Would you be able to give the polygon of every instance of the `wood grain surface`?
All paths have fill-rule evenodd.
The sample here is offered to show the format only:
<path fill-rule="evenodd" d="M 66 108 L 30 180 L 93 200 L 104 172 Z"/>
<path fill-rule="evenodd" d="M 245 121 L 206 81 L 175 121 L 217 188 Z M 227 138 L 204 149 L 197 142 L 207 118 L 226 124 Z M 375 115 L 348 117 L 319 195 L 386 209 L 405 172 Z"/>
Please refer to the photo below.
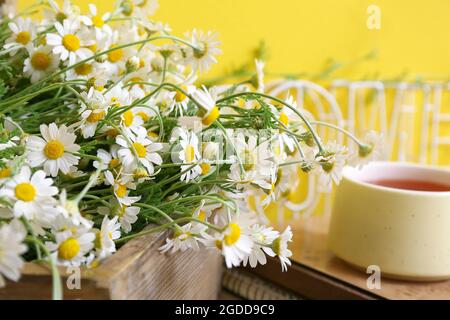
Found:
<path fill-rule="evenodd" d="M 64 299 L 217 299 L 220 289 L 222 258 L 216 250 L 207 250 L 179 252 L 174 254 L 162 254 L 156 249 L 161 245 L 166 234 L 161 233 L 133 239 L 125 245 L 115 254 L 106 260 L 97 269 L 82 269 L 81 289 L 69 290 L 66 285 L 67 273 L 67 268 L 59 268 L 60 272 L 63 277 Z M 0 299 L 50 299 L 52 282 L 48 266 L 27 263 L 24 268 L 19 282 L 8 282 L 5 288 L 0 289 Z"/>

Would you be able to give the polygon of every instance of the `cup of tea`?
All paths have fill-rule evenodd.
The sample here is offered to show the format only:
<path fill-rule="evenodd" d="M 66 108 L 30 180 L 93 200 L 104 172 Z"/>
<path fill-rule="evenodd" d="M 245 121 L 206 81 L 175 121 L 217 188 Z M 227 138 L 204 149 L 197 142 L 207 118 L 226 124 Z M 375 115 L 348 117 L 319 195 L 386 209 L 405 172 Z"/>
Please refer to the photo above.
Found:
<path fill-rule="evenodd" d="M 337 189 L 331 219 L 329 233 L 329 247 L 335 255 L 354 266 L 365 270 L 368 266 L 375 265 L 380 268 L 382 276 L 401 279 L 422 281 L 450 279 L 450 171 L 436 168 L 404 163 L 384 162 L 375 162 L 360 169 L 345 168 L 342 181 Z"/>

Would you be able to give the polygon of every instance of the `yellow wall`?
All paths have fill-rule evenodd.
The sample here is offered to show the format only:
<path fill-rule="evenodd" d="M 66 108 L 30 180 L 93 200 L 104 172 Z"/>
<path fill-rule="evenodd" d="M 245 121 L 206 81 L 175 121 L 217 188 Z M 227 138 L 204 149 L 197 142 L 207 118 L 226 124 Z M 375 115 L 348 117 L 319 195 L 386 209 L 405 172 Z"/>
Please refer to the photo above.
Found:
<path fill-rule="evenodd" d="M 378 50 L 377 58 L 369 62 L 361 63 L 341 69 L 335 76 L 355 78 L 379 74 L 384 78 L 393 78 L 408 70 L 409 79 L 420 77 L 428 79 L 450 79 L 450 43 L 447 38 L 450 27 L 450 1 L 441 0 L 266 0 L 160 0 L 160 7 L 155 18 L 169 23 L 177 35 L 194 27 L 204 29 L 213 29 L 219 32 L 222 43 L 223 54 L 220 58 L 220 64 L 213 69 L 210 75 L 217 75 L 250 59 L 252 51 L 263 38 L 266 42 L 270 53 L 268 69 L 271 73 L 284 73 L 317 72 L 322 68 L 326 60 L 331 57 L 342 62 L 354 61 L 374 49 Z M 367 9 L 370 4 L 377 4 L 381 10 L 381 31 L 370 30 L 366 27 Z M 111 8 L 114 1 L 102 0 L 74 0 L 84 8 L 88 2 L 93 2 L 103 10 Z M 21 8 L 35 0 L 18 0 Z"/>

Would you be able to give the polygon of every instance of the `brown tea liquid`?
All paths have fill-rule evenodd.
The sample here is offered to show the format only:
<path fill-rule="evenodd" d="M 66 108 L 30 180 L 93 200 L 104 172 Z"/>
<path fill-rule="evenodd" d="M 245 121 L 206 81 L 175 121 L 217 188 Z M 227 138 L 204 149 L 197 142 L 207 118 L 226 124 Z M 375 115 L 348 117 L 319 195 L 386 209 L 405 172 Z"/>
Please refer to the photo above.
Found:
<path fill-rule="evenodd" d="M 398 189 L 411 190 L 418 191 L 441 192 L 450 192 L 450 185 L 433 182 L 418 180 L 399 180 L 383 179 L 378 180 L 368 181 L 369 183 L 380 186 Z"/>

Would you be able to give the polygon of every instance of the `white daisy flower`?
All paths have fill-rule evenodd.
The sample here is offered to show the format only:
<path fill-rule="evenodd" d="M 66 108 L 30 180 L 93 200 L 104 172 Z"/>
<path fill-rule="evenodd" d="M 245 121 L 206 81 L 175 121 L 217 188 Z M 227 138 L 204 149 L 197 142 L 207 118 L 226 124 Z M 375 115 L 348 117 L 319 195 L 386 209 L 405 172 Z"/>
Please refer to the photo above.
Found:
<path fill-rule="evenodd" d="M 158 0 L 131 0 L 132 3 L 134 7 L 138 12 L 138 16 L 139 16 L 147 20 L 148 20 L 150 16 L 154 15 L 159 6 Z"/>
<path fill-rule="evenodd" d="M 132 132 L 137 133 L 141 130 L 143 123 L 143 119 L 140 117 L 135 115 L 133 109 L 130 109 L 122 113 L 121 118 L 121 123 L 123 127 L 127 130 Z"/>
<path fill-rule="evenodd" d="M 112 145 L 109 152 L 103 149 L 98 149 L 97 152 L 97 157 L 101 159 L 102 160 L 101 162 L 96 160 L 93 162 L 93 166 L 98 169 L 99 168 L 102 170 L 112 170 L 117 169 L 120 165 L 121 163 L 117 153 L 118 149 L 119 151 L 119 146 L 117 145 Z"/>
<path fill-rule="evenodd" d="M 116 198 L 122 205 L 130 206 L 134 203 L 140 200 L 141 196 L 129 196 L 130 190 L 136 190 L 136 184 L 132 180 L 132 176 L 123 176 L 119 179 L 115 179 L 110 171 L 106 171 L 105 174 L 106 182 L 113 187 L 113 191 Z"/>
<path fill-rule="evenodd" d="M 116 137 L 116 143 L 122 147 L 118 150 L 118 155 L 125 168 L 129 172 L 134 172 L 141 164 L 145 167 L 149 175 L 151 176 L 155 173 L 154 164 L 158 165 L 162 165 L 162 157 L 156 152 L 162 149 L 162 144 L 153 142 L 148 138 L 146 128 L 140 127 L 135 135 L 130 132 L 127 137 L 131 144 L 127 140 L 124 136 L 121 135 Z"/>
<path fill-rule="evenodd" d="M 0 228 L 0 288 L 5 286 L 4 276 L 5 277 L 13 281 L 18 281 L 20 277 L 20 272 L 23 266 L 24 262 L 23 258 L 21 256 L 27 251 L 27 247 L 23 242 L 27 233 L 20 221 L 14 219 L 11 223 L 2 225 Z"/>
<path fill-rule="evenodd" d="M 29 56 L 24 62 L 24 67 L 23 71 L 26 76 L 30 77 L 31 82 L 34 83 L 42 79 L 50 74 L 58 68 L 59 62 L 59 58 L 53 54 L 50 47 L 46 46 L 41 46 L 36 48 L 32 46 L 27 46 Z"/>
<path fill-rule="evenodd" d="M 202 168 L 199 164 L 201 157 L 199 150 L 199 143 L 197 135 L 191 131 L 187 131 L 181 128 L 177 128 L 178 135 L 180 140 L 179 142 L 179 146 L 181 149 L 174 158 L 175 162 L 180 162 L 186 165 L 181 165 L 180 170 L 186 172 L 181 175 L 180 180 L 183 181 L 188 182 L 194 179 L 199 176 L 202 172 Z M 194 168 L 189 169 L 192 165 Z"/>
<path fill-rule="evenodd" d="M 111 215 L 118 216 L 119 220 L 122 229 L 126 234 L 132 230 L 132 226 L 138 219 L 138 215 L 140 211 L 140 207 L 132 206 L 127 206 L 122 204 L 113 198 L 110 202 L 110 207 L 106 207 L 102 206 L 98 208 L 98 212 L 102 215 Z"/>
<path fill-rule="evenodd" d="M 217 34 L 210 31 L 205 33 L 202 31 L 197 31 L 195 28 L 190 36 L 188 33 L 187 36 L 192 45 L 196 46 L 196 50 L 189 47 L 190 54 L 187 60 L 188 63 L 192 65 L 193 70 L 203 73 L 209 70 L 212 64 L 217 63 L 217 60 L 215 56 L 220 54 L 223 52 L 218 48 L 220 43 L 217 39 Z"/>
<path fill-rule="evenodd" d="M 74 200 L 67 199 L 67 193 L 64 188 L 61 193 L 59 198 L 59 202 L 57 208 L 61 215 L 62 216 L 76 226 L 80 226 L 81 225 L 87 228 L 91 228 L 93 223 L 93 222 L 83 217 L 80 212 L 78 205 Z"/>
<path fill-rule="evenodd" d="M 172 105 L 169 109 L 169 112 L 175 112 L 175 114 L 179 116 L 183 116 L 186 113 L 188 105 L 189 100 L 188 96 L 183 93 L 184 92 L 176 91 L 176 93 L 174 96 L 174 100 Z M 196 87 L 192 85 L 182 85 L 180 86 L 183 91 L 189 95 L 193 94 L 196 90 Z"/>
<path fill-rule="evenodd" d="M 251 254 L 254 243 L 249 235 L 249 228 L 252 223 L 250 220 L 245 217 L 241 216 L 236 218 L 228 224 L 224 233 L 213 236 L 203 234 L 205 239 L 204 243 L 208 246 L 215 246 L 220 250 L 225 258 L 225 262 L 228 268 L 239 266 L 246 257 Z"/>
<path fill-rule="evenodd" d="M 206 126 L 211 125 L 214 121 L 218 119 L 220 115 L 220 111 L 216 105 L 216 93 L 214 88 L 209 91 L 206 87 L 203 86 L 202 89 L 199 89 L 192 93 L 192 97 L 202 106 L 204 112 L 201 114 L 202 118 L 202 123 Z"/>
<path fill-rule="evenodd" d="M 201 224 L 193 224 L 189 223 L 177 228 L 174 232 L 173 238 L 166 238 L 166 243 L 158 249 L 163 253 L 167 252 L 170 250 L 172 254 L 178 251 L 184 252 L 189 249 L 199 250 L 199 246 L 200 234 L 206 230 L 205 226 Z"/>
<path fill-rule="evenodd" d="M 109 106 L 117 108 L 118 107 L 122 107 L 131 104 L 131 99 L 129 91 L 127 89 L 123 88 L 123 83 L 119 81 L 114 87 L 109 90 L 104 95 L 104 97 L 109 105 Z M 134 117 L 131 121 L 131 124 L 134 120 Z"/>
<path fill-rule="evenodd" d="M 110 18 L 111 18 L 111 14 L 108 12 L 102 15 L 98 13 L 97 7 L 93 4 L 89 4 L 89 15 L 85 16 L 81 16 L 80 19 L 85 25 L 95 28 L 97 38 L 102 38 L 106 36 L 112 36 L 112 31 L 111 27 L 107 23 Z"/>
<path fill-rule="evenodd" d="M 32 174 L 31 169 L 27 166 L 23 166 L 20 170 L 20 172 L 11 179 L 8 180 L 0 191 L 0 195 L 4 196 L 14 202 L 13 209 L 15 217 L 21 217 L 23 216 L 29 220 L 34 220 L 45 225 L 46 224 L 50 223 L 56 214 L 56 209 L 54 208 L 55 200 L 53 197 L 58 193 L 58 189 L 53 184 L 53 180 L 50 178 L 46 178 L 46 175 L 44 171 L 40 170 Z"/>
<path fill-rule="evenodd" d="M 46 35 L 47 44 L 53 47 L 53 53 L 60 56 L 60 60 L 64 61 L 68 60 L 70 65 L 74 64 L 78 61 L 86 59 L 94 53 L 86 47 L 95 44 L 96 41 L 82 38 L 79 27 L 79 23 L 75 20 L 71 20 L 65 19 L 62 24 L 56 21 L 55 26 L 57 33 L 50 33 Z"/>
<path fill-rule="evenodd" d="M 346 147 L 340 145 L 335 142 L 331 142 L 325 146 L 325 154 L 316 157 L 316 163 L 318 164 L 313 172 L 319 175 L 318 184 L 318 190 L 321 192 L 327 193 L 331 192 L 332 188 L 333 182 L 338 185 L 342 179 L 342 173 L 343 169 L 346 164 L 348 156 Z"/>
<path fill-rule="evenodd" d="M 82 119 L 80 126 L 84 139 L 94 136 L 98 125 L 100 121 L 104 119 L 108 111 L 108 105 L 104 95 L 100 92 L 91 87 L 89 91 L 81 93 L 82 99 L 80 103 L 82 104 L 82 111 L 81 115 Z"/>
<path fill-rule="evenodd" d="M 58 128 L 54 122 L 49 125 L 41 124 L 40 129 L 42 137 L 32 136 L 28 137 L 26 144 L 28 155 L 28 161 L 31 167 L 39 167 L 43 166 L 45 172 L 49 175 L 56 177 L 59 170 L 60 171 L 65 174 L 70 173 L 70 167 L 78 164 L 79 157 L 71 154 L 78 151 L 80 147 L 74 143 L 76 139 L 76 135 L 68 131 L 67 127 L 63 125 Z"/>
<path fill-rule="evenodd" d="M 298 121 L 298 117 L 293 110 L 285 106 L 279 110 L 278 117 L 278 121 L 285 127 L 290 130 L 290 124 L 294 122 Z M 281 151 L 285 150 L 285 146 L 291 153 L 295 150 L 295 145 L 294 138 L 288 133 L 280 129 L 280 133 L 275 138 L 279 139 Z M 285 102 L 297 110 L 297 104 L 293 97 L 290 94 Z"/>
<path fill-rule="evenodd" d="M 113 254 L 116 250 L 116 248 L 114 240 L 119 239 L 121 235 L 120 230 L 121 225 L 118 222 L 118 216 L 116 216 L 110 220 L 106 215 L 102 222 L 101 229 L 96 233 L 95 248 L 99 259 L 103 259 Z"/>
<path fill-rule="evenodd" d="M 4 47 L 6 49 L 13 49 L 9 52 L 13 55 L 21 48 L 25 47 L 30 44 L 34 40 L 35 36 L 35 27 L 30 18 L 23 19 L 22 17 L 18 17 L 16 21 L 10 22 L 8 25 L 11 31 L 12 31 L 12 35 L 6 40 Z"/>
<path fill-rule="evenodd" d="M 358 152 L 353 154 L 350 158 L 349 163 L 354 166 L 360 168 L 369 163 L 373 161 L 382 160 L 386 160 L 387 154 L 386 146 L 384 140 L 384 135 L 380 134 L 373 130 L 369 130 L 366 134 L 362 140 L 365 146 L 359 146 Z"/>
<path fill-rule="evenodd" d="M 45 245 L 51 251 L 53 256 L 59 265 L 72 266 L 79 266 L 87 262 L 87 258 L 86 255 L 93 249 L 96 236 L 90 229 L 83 227 L 70 228 L 71 229 L 56 233 L 55 236 L 56 243 L 52 242 L 46 242 Z"/>
<path fill-rule="evenodd" d="M 291 266 L 291 262 L 288 258 L 292 256 L 292 252 L 288 248 L 288 242 L 291 242 L 293 234 L 291 230 L 290 226 L 288 226 L 283 233 L 272 242 L 270 249 L 267 250 L 266 253 L 271 256 L 278 256 L 280 260 L 282 267 L 282 271 L 287 271 L 287 266 Z"/>
<path fill-rule="evenodd" d="M 279 232 L 270 227 L 263 226 L 257 224 L 250 226 L 250 234 L 253 241 L 254 245 L 251 252 L 249 256 L 245 257 L 243 261 L 243 265 L 244 267 L 248 264 L 253 268 L 259 264 L 263 265 L 267 263 L 266 253 L 270 255 L 273 251 L 269 247 L 273 242 L 279 236 Z"/>
<path fill-rule="evenodd" d="M 49 21 L 53 21 L 55 20 L 61 23 L 66 19 L 70 19 L 74 20 L 79 18 L 79 11 L 77 7 L 73 6 L 70 0 L 64 0 L 62 7 L 61 7 L 53 0 L 48 0 L 48 4 L 50 5 L 50 8 L 44 8 L 44 12 L 45 22 Z"/>

